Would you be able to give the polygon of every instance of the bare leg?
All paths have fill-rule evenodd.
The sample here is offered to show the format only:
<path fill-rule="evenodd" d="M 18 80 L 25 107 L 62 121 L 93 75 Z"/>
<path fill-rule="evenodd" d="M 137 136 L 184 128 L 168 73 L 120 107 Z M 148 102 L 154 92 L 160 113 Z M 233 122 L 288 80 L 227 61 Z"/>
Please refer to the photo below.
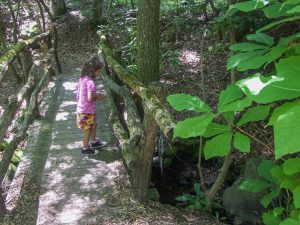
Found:
<path fill-rule="evenodd" d="M 86 129 L 84 130 L 83 141 L 83 148 L 89 148 L 89 141 L 91 136 L 92 130 L 93 129 Z"/>
<path fill-rule="evenodd" d="M 96 141 L 96 133 L 97 123 L 95 127 L 91 129 L 91 134 L 90 139 L 92 142 Z"/>

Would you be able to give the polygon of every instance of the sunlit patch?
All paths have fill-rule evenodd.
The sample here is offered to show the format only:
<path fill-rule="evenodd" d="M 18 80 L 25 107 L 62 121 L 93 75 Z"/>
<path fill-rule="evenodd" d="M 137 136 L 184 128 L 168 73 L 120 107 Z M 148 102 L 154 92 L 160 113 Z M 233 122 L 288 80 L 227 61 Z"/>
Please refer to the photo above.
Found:
<path fill-rule="evenodd" d="M 67 118 L 70 113 L 68 112 L 61 112 L 57 114 L 55 120 L 56 121 L 63 121 L 69 119 Z"/>
<path fill-rule="evenodd" d="M 83 21 L 85 18 L 81 13 L 80 11 L 71 11 L 70 14 L 78 18 L 80 20 L 78 21 Z"/>
<path fill-rule="evenodd" d="M 75 82 L 65 82 L 63 85 L 63 88 L 64 86 L 65 90 L 69 90 L 73 91 L 76 90 L 77 83 Z"/>
<path fill-rule="evenodd" d="M 76 141 L 72 143 L 66 145 L 66 148 L 69 149 L 80 148 L 82 145 L 82 141 Z"/>
<path fill-rule="evenodd" d="M 200 58 L 197 53 L 198 52 L 194 51 L 185 50 L 184 52 L 183 50 L 179 58 L 180 62 L 184 64 L 188 64 L 190 65 L 199 63 L 200 59 Z"/>
<path fill-rule="evenodd" d="M 58 150 L 62 149 L 62 146 L 60 145 L 53 145 L 53 143 L 50 147 L 50 150 Z"/>
<path fill-rule="evenodd" d="M 61 104 L 60 108 L 68 106 L 74 105 L 78 104 L 74 101 L 65 101 Z"/>

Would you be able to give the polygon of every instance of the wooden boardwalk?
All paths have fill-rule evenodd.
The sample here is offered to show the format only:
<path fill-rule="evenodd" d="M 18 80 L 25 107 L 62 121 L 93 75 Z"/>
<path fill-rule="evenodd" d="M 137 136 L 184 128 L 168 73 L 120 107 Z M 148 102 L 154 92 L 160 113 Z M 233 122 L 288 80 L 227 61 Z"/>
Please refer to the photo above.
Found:
<path fill-rule="evenodd" d="M 97 211 L 106 204 L 106 196 L 112 192 L 115 184 L 114 180 L 119 174 L 119 167 L 123 165 L 116 147 L 111 136 L 106 117 L 105 101 L 98 104 L 97 108 L 98 120 L 97 135 L 104 141 L 108 142 L 108 145 L 100 150 L 98 155 L 92 156 L 85 156 L 81 154 L 80 149 L 82 145 L 82 131 L 76 128 L 76 92 L 75 88 L 79 74 L 75 75 L 60 75 L 51 89 L 47 94 L 44 101 L 43 106 L 44 115 L 42 119 L 38 120 L 31 131 L 24 155 L 16 174 L 10 191 L 7 198 L 9 209 L 14 208 L 17 202 L 23 204 L 23 209 L 19 210 L 18 215 L 21 221 L 24 217 L 24 224 L 91 224 L 97 220 Z M 103 91 L 103 85 L 97 84 L 98 90 Z M 20 186 L 21 182 L 24 189 L 20 195 Z M 32 199 L 29 201 L 23 196 L 26 195 Z M 23 213 L 29 206 L 31 209 Z M 34 194 L 35 191 L 39 193 Z"/>

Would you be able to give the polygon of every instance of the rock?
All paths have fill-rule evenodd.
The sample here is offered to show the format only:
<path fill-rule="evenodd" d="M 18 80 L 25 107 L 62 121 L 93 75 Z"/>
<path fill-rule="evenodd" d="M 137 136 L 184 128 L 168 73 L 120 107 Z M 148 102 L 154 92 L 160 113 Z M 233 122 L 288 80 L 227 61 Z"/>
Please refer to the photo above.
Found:
<path fill-rule="evenodd" d="M 155 188 L 149 188 L 148 191 L 148 195 L 150 200 L 152 201 L 159 202 L 160 200 L 160 196 L 158 190 Z"/>
<path fill-rule="evenodd" d="M 239 186 L 242 182 L 248 179 L 255 179 L 262 180 L 258 175 L 256 171 L 257 166 L 261 163 L 262 159 L 253 158 L 247 161 L 244 174 L 230 187 L 226 189 L 223 195 L 223 204 L 228 215 L 235 217 L 234 224 L 237 225 L 251 225 L 262 224 L 261 215 L 264 209 L 262 205 L 260 204 L 260 200 L 265 193 L 264 192 L 252 193 L 246 191 L 240 190 Z"/>

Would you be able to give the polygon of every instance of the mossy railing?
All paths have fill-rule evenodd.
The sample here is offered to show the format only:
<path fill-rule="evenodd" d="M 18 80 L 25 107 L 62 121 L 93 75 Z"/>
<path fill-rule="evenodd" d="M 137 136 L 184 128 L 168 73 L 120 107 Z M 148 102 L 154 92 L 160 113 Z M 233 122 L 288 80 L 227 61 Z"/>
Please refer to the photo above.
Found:
<path fill-rule="evenodd" d="M 107 65 L 106 72 L 103 76 L 103 81 L 108 90 L 110 114 L 110 119 L 116 135 L 119 142 L 123 158 L 128 168 L 132 178 L 134 187 L 141 202 L 146 202 L 148 198 L 148 193 L 154 149 L 159 129 L 167 139 L 171 138 L 173 133 L 173 129 L 175 125 L 172 118 L 164 106 L 163 103 L 166 94 L 166 90 L 162 84 L 158 82 L 150 84 L 148 87 L 143 84 L 133 75 L 126 72 L 126 71 L 114 57 L 111 49 L 108 45 L 105 36 L 100 36 L 100 48 L 105 57 Z"/>

